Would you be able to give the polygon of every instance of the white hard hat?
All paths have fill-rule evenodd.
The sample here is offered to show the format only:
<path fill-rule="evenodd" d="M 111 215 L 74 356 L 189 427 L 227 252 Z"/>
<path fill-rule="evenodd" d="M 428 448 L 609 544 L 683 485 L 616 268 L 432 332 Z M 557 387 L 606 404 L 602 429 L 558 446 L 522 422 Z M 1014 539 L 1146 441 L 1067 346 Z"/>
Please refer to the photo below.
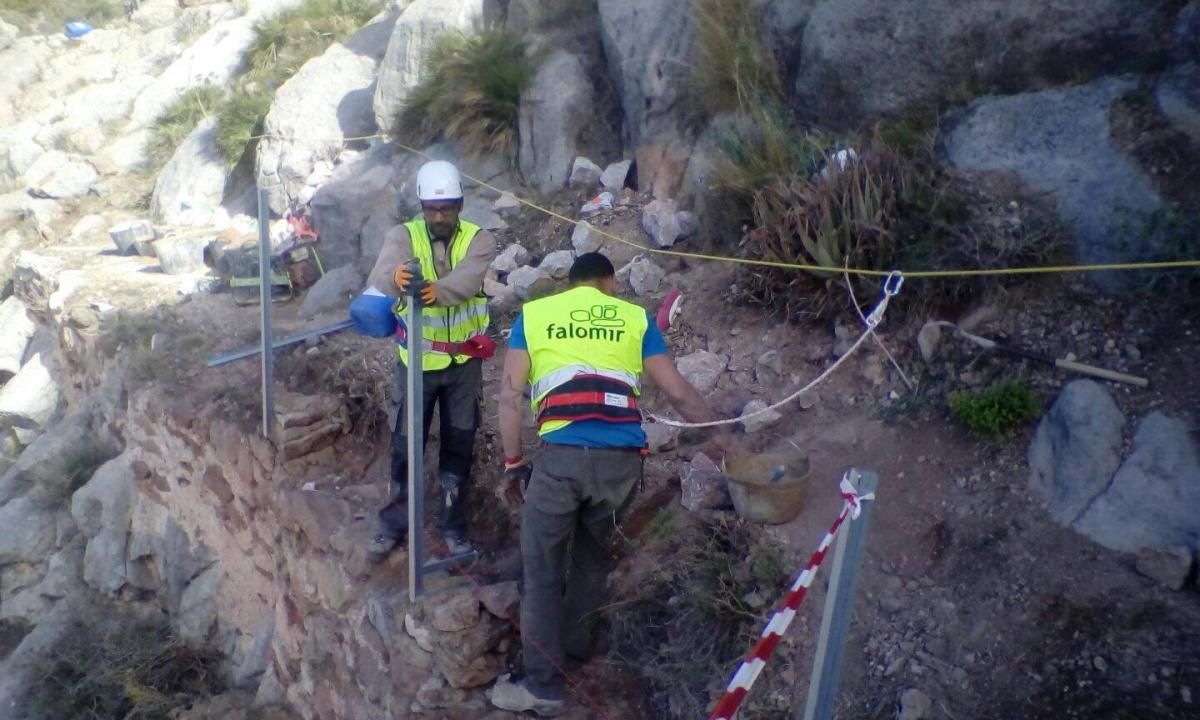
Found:
<path fill-rule="evenodd" d="M 418 199 L 422 201 L 445 200 L 456 200 L 464 197 L 459 173 L 455 166 L 450 162 L 438 160 L 426 163 L 419 170 L 417 176 L 417 187 Z"/>

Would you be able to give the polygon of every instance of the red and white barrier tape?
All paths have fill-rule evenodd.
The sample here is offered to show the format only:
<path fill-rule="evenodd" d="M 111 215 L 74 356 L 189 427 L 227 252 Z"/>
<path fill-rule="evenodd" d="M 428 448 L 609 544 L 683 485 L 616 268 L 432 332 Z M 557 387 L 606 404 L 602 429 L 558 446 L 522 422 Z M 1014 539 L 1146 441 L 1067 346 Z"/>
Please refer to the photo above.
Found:
<path fill-rule="evenodd" d="M 840 483 L 840 491 L 845 503 L 840 513 L 801 573 L 796 577 L 789 592 L 762 632 L 759 640 L 747 656 L 731 680 L 725 693 L 718 701 L 708 720 L 731 720 L 794 618 L 820 565 L 841 526 L 847 517 L 856 518 L 860 515 L 862 501 L 874 500 L 874 493 L 859 495 L 847 472 Z"/>

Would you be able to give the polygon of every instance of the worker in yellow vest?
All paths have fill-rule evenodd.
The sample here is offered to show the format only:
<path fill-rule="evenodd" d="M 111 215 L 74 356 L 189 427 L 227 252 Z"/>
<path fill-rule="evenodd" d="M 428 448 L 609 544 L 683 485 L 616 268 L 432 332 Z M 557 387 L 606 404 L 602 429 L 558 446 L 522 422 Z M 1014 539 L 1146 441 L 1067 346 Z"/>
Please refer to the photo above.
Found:
<path fill-rule="evenodd" d="M 464 203 L 459 171 L 448 161 L 432 161 L 420 167 L 417 177 L 417 192 L 423 215 L 393 228 L 388 234 L 368 280 L 369 289 L 351 305 L 351 315 L 360 331 L 373 336 L 395 335 L 398 359 L 394 376 L 391 413 L 391 496 L 379 514 L 380 530 L 367 546 L 369 559 L 382 561 L 407 535 L 407 432 L 404 407 L 405 369 L 410 357 L 403 317 L 404 297 L 413 279 L 406 262 L 418 258 L 425 283 L 419 290 L 423 307 L 423 437 L 427 438 L 435 406 L 440 412 L 440 435 L 438 477 L 442 496 L 438 527 L 453 552 L 466 551 L 467 500 L 475 434 L 480 421 L 479 398 L 482 382 L 482 361 L 494 352 L 494 343 L 485 335 L 489 322 L 487 299 L 482 292 L 483 279 L 497 252 L 494 235 L 459 217 Z"/>
<path fill-rule="evenodd" d="M 641 425 L 639 401 L 642 374 L 647 375 L 688 421 L 707 422 L 715 417 L 704 399 L 678 372 L 660 331 L 643 308 L 615 297 L 616 278 L 611 262 L 601 253 L 580 254 L 570 270 L 570 290 L 525 304 L 508 340 L 499 405 L 505 468 L 503 496 L 510 504 L 524 503 L 521 532 L 524 584 L 521 612 L 524 675 L 501 679 L 491 692 L 492 703 L 503 710 L 552 716 L 565 710 L 563 679 L 559 674 L 567 656 L 585 660 L 590 652 L 596 609 L 602 605 L 610 561 L 607 547 L 619 514 L 641 476 L 646 435 Z M 531 467 L 523 457 L 521 437 L 523 392 L 528 384 L 542 450 Z M 728 432 L 716 430 L 713 439 L 728 448 Z"/>

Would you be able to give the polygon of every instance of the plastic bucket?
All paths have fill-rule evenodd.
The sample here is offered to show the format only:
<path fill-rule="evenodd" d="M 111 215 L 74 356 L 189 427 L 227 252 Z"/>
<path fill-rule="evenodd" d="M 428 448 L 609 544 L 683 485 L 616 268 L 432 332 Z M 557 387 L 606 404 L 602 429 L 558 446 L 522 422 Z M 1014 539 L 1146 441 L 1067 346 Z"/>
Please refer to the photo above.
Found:
<path fill-rule="evenodd" d="M 728 487 L 736 512 L 748 520 L 769 524 L 785 523 L 795 518 L 803 507 L 809 476 L 809 460 L 804 454 L 760 453 L 732 460 L 727 465 Z"/>

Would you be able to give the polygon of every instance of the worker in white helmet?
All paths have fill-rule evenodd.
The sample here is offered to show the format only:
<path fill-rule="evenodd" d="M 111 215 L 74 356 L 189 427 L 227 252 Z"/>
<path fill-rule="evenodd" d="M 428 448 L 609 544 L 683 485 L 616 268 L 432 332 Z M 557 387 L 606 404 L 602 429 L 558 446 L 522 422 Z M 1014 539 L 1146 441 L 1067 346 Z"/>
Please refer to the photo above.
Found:
<path fill-rule="evenodd" d="M 419 168 L 416 187 L 422 215 L 390 229 L 368 281 L 369 290 L 353 302 L 351 313 L 360 331 L 373 336 L 396 335 L 398 359 L 394 377 L 390 423 L 392 430 L 391 497 L 379 514 L 380 530 L 367 547 L 369 558 L 380 561 L 406 539 L 408 458 L 404 408 L 405 370 L 409 358 L 406 332 L 402 317 L 403 305 L 395 300 L 405 295 L 413 278 L 405 264 L 412 258 L 419 259 L 424 282 L 419 294 L 423 304 L 424 349 L 422 354 L 424 409 L 422 438 L 427 438 L 434 408 L 439 407 L 440 431 L 438 474 L 442 497 L 438 527 L 453 552 L 468 550 L 466 503 L 473 457 L 474 436 L 480 420 L 479 398 L 482 382 L 482 360 L 494 353 L 494 344 L 485 335 L 489 322 L 487 301 L 482 292 L 483 279 L 497 252 L 494 235 L 459 217 L 464 203 L 459 171 L 448 161 L 432 161 Z"/>

